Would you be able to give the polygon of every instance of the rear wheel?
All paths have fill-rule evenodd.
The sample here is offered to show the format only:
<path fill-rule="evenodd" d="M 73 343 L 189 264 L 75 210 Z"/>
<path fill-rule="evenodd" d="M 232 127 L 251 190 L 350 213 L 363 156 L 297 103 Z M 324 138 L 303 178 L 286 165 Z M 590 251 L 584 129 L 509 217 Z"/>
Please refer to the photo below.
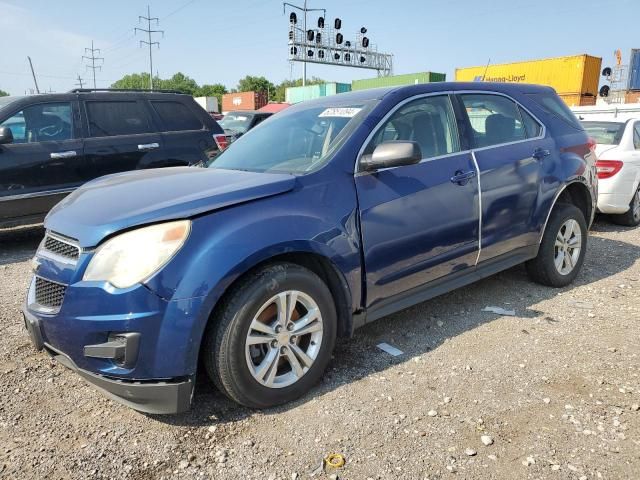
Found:
<path fill-rule="evenodd" d="M 629 209 L 626 213 L 617 215 L 610 215 L 611 221 L 619 225 L 628 226 L 636 226 L 640 224 L 640 184 L 629 204 Z"/>
<path fill-rule="evenodd" d="M 571 283 L 575 278 L 581 269 L 586 251 L 587 233 L 587 228 L 583 213 L 576 206 L 569 204 L 558 204 L 551 214 L 536 258 L 527 262 L 526 266 L 529 276 L 538 283 L 554 287 L 562 287 Z"/>
<path fill-rule="evenodd" d="M 337 322 L 335 307 L 330 291 L 321 279 L 311 271 L 295 264 L 283 263 L 266 267 L 244 279 L 231 293 L 219 310 L 206 334 L 203 350 L 204 361 L 207 371 L 220 390 L 236 402 L 252 408 L 264 408 L 288 402 L 304 394 L 319 380 L 329 361 L 335 343 Z"/>

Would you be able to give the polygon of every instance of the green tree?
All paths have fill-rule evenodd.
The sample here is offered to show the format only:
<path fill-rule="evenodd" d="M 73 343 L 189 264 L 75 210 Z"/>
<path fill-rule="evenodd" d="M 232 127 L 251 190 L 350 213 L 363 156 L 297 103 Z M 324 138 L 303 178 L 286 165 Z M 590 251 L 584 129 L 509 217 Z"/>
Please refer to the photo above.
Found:
<path fill-rule="evenodd" d="M 196 81 L 180 72 L 178 72 L 170 78 L 165 80 L 161 79 L 159 80 L 158 87 L 160 89 L 176 90 L 187 94 L 194 95 L 198 91 L 199 87 Z M 156 86 L 156 82 L 154 80 L 154 87 Z"/>
<path fill-rule="evenodd" d="M 9 93 L 0 89 L 0 97 L 7 96 L 9 96 Z"/>
<path fill-rule="evenodd" d="M 217 97 L 218 101 L 219 109 L 222 105 L 222 95 L 228 93 L 227 89 L 224 85 L 220 84 L 204 84 L 197 89 L 195 96 L 213 96 Z"/>
<path fill-rule="evenodd" d="M 124 89 L 149 89 L 149 73 L 135 73 L 133 74 L 125 75 L 123 78 L 115 82 L 111 86 L 111 88 Z M 154 78 L 154 82 L 160 79 Z"/>
<path fill-rule="evenodd" d="M 262 76 L 259 77 L 255 76 L 248 75 L 242 79 L 238 82 L 237 91 L 241 92 L 250 91 L 263 92 L 267 92 L 270 101 L 275 95 L 275 86 L 268 80 Z"/>
<path fill-rule="evenodd" d="M 288 88 L 302 86 L 303 82 L 301 78 L 294 80 L 285 80 L 275 87 L 275 93 L 273 96 L 273 101 L 280 102 L 284 102 L 286 97 L 286 89 Z M 328 83 L 326 81 L 320 78 L 316 77 L 312 77 L 311 79 L 307 79 L 306 85 L 312 85 L 317 84 Z"/>

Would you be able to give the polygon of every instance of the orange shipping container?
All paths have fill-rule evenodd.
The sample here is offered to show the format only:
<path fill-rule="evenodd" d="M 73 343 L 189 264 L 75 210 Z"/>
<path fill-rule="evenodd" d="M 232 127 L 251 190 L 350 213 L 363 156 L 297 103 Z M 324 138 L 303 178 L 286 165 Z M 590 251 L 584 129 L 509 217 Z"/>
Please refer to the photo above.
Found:
<path fill-rule="evenodd" d="M 640 91 L 627 91 L 625 95 L 625 103 L 639 103 L 640 101 Z"/>
<path fill-rule="evenodd" d="M 222 98 L 222 111 L 225 112 L 240 110 L 258 110 L 268 103 L 266 92 L 255 92 L 251 91 L 249 92 L 244 92 L 225 94 Z"/>
<path fill-rule="evenodd" d="M 560 98 L 570 107 L 581 106 L 591 106 L 596 105 L 596 97 L 594 96 L 581 95 L 563 94 L 559 94 Z"/>

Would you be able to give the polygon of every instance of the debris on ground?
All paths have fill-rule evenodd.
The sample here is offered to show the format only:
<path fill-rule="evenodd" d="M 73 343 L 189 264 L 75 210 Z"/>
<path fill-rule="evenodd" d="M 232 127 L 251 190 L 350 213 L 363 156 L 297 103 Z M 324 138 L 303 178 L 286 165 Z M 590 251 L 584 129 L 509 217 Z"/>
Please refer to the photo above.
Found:
<path fill-rule="evenodd" d="M 381 343 L 377 345 L 377 347 L 387 353 L 395 357 L 402 355 L 404 352 L 392 346 L 387 343 Z"/>
<path fill-rule="evenodd" d="M 484 312 L 489 312 L 494 313 L 498 315 L 509 316 L 515 316 L 515 311 L 513 310 L 507 310 L 501 307 L 493 306 L 488 306 L 481 310 Z"/>

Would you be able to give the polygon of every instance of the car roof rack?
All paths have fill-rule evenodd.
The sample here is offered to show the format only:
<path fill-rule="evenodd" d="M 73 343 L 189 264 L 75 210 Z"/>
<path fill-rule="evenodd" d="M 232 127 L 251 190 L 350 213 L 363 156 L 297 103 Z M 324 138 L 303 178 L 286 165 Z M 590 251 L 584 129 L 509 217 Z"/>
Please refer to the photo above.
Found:
<path fill-rule="evenodd" d="M 78 93 L 101 92 L 126 92 L 149 93 L 162 93 L 181 94 L 185 93 L 177 90 L 165 89 L 156 89 L 152 90 L 144 89 L 130 89 L 108 88 L 76 88 L 69 91 L 69 93 Z"/>

